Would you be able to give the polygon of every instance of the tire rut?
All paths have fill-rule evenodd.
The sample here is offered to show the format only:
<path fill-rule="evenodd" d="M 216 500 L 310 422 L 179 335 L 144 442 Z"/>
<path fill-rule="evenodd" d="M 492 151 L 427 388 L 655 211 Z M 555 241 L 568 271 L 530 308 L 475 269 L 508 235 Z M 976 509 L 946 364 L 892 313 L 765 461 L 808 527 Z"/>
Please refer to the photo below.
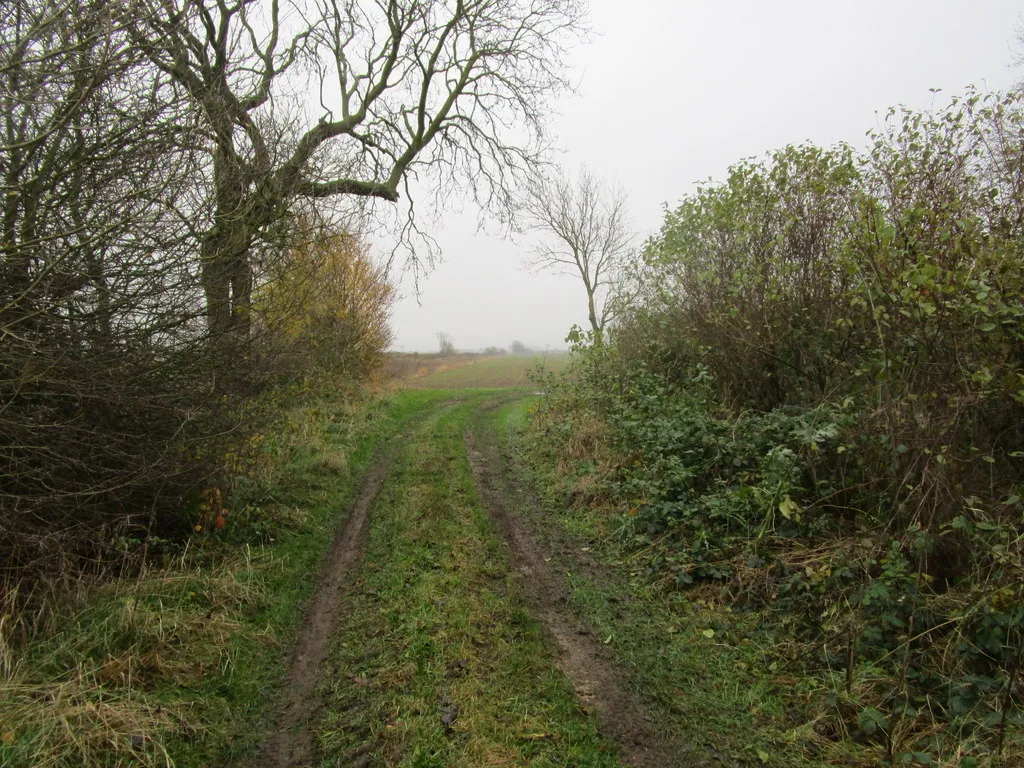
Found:
<path fill-rule="evenodd" d="M 325 558 L 318 576 L 316 589 L 305 610 L 305 616 L 299 628 L 282 687 L 282 695 L 275 723 L 254 764 L 255 768 L 297 768 L 314 764 L 316 752 L 313 724 L 321 704 L 316 696 L 322 666 L 328 657 L 343 607 L 342 593 L 361 564 L 367 540 L 372 509 L 387 477 L 392 461 L 392 451 L 380 452 L 363 480 L 361 490 L 344 522 L 335 534 L 331 549 Z"/>
<path fill-rule="evenodd" d="M 520 582 L 528 604 L 534 615 L 547 627 L 560 653 L 558 667 L 570 680 L 577 695 L 587 709 L 597 714 L 600 732 L 620 747 L 623 763 L 641 768 L 662 768 L 677 764 L 679 752 L 656 726 L 648 711 L 628 690 L 628 679 L 617 667 L 608 651 L 585 622 L 573 612 L 566 584 L 550 565 L 538 538 L 523 519 L 509 508 L 502 478 L 501 461 L 493 445 L 479 444 L 473 433 L 467 433 L 465 441 L 472 472 L 485 507 L 510 551 L 514 567 L 521 576 Z"/>

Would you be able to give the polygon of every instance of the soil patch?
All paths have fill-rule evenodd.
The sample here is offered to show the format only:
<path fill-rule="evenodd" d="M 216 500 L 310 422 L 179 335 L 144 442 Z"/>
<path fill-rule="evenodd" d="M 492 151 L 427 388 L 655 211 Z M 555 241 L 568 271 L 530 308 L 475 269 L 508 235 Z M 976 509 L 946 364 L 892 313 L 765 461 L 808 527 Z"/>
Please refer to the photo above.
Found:
<path fill-rule="evenodd" d="M 305 611 L 305 617 L 298 631 L 282 690 L 282 696 L 275 724 L 255 764 L 261 768 L 292 768 L 314 764 L 316 749 L 312 725 L 321 705 L 316 695 L 323 664 L 327 659 L 339 620 L 343 603 L 342 594 L 361 562 L 368 534 L 371 511 L 387 476 L 391 463 L 390 452 L 378 456 L 364 479 L 361 491 L 344 523 L 335 535 L 332 547 L 321 568 L 315 592 Z"/>
<path fill-rule="evenodd" d="M 570 605 L 568 588 L 549 563 L 559 548 L 542 540 L 522 516 L 511 510 L 500 457 L 495 446 L 466 434 L 467 452 L 475 479 L 485 506 L 509 549 L 514 566 L 521 576 L 521 586 L 531 611 L 548 629 L 560 651 L 559 668 L 571 680 L 577 695 L 586 707 L 597 715 L 601 732 L 620 747 L 624 763 L 643 768 L 662 768 L 677 764 L 679 752 L 668 737 L 658 729 L 646 708 L 631 693 L 628 678 L 617 666 L 610 653 L 586 622 L 576 615 Z M 583 562 L 585 570 L 592 570 L 593 562 Z"/>

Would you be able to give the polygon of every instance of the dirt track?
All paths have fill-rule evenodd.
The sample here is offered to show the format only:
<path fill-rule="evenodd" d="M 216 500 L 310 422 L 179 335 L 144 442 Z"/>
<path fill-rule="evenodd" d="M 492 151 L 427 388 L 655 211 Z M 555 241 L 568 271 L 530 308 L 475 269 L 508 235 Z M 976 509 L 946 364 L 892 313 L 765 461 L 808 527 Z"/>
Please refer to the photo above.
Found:
<path fill-rule="evenodd" d="M 557 651 L 557 666 L 569 680 L 584 709 L 595 715 L 601 734 L 618 747 L 624 764 L 646 768 L 666 768 L 678 764 L 678 751 L 656 725 L 645 708 L 631 691 L 628 678 L 620 671 L 611 654 L 587 624 L 574 614 L 563 577 L 549 564 L 555 551 L 566 554 L 558 543 L 545 542 L 519 508 L 523 501 L 513 487 L 493 438 L 466 433 L 464 444 L 474 481 L 487 512 L 508 549 L 510 564 L 530 613 L 546 628 Z M 322 565 L 314 595 L 307 606 L 281 690 L 276 719 L 253 765 L 257 768 L 297 768 L 315 765 L 319 759 L 315 729 L 322 707 L 317 691 L 346 605 L 345 593 L 353 588 L 365 552 L 374 505 L 389 474 L 394 453 L 394 446 L 379 454 L 364 480 L 362 489 Z M 372 765 L 375 757 L 360 750 L 358 765 Z M 487 403 L 481 410 L 488 413 L 508 398 Z M 581 568 L 586 571 L 588 564 L 580 561 Z"/>
<path fill-rule="evenodd" d="M 656 729 L 648 712 L 629 692 L 628 682 L 616 667 L 605 648 L 587 624 L 573 614 L 565 582 L 550 566 L 550 554 L 524 518 L 513 511 L 498 452 L 495 447 L 467 434 L 466 440 L 467 452 L 478 488 L 487 509 L 509 549 L 512 562 L 521 576 L 520 582 L 533 615 L 545 625 L 560 651 L 559 668 L 572 682 L 576 694 L 586 707 L 597 715 L 601 732 L 621 749 L 624 763 L 645 768 L 665 768 L 676 764 L 678 751 L 671 746 L 670 741 Z"/>
<path fill-rule="evenodd" d="M 255 765 L 261 768 L 295 768 L 314 764 L 316 753 L 312 724 L 319 710 L 316 694 L 321 669 L 328 656 L 343 608 L 342 593 L 361 563 L 372 509 L 387 476 L 391 462 L 390 453 L 378 456 L 363 482 L 362 489 L 342 527 L 336 533 L 332 547 L 323 563 L 314 594 L 308 606 L 293 649 L 284 683 L 276 722 Z"/>

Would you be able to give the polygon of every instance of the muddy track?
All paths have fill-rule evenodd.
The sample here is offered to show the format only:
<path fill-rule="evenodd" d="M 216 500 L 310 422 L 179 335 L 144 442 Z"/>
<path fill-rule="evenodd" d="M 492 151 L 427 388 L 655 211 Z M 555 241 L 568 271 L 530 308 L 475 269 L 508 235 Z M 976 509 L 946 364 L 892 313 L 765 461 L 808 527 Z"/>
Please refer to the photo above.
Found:
<path fill-rule="evenodd" d="M 586 707 L 597 715 L 600 731 L 620 748 L 624 763 L 645 768 L 663 768 L 678 764 L 679 752 L 655 726 L 647 710 L 629 691 L 628 677 L 616 666 L 610 654 L 588 625 L 573 612 L 564 580 L 549 564 L 551 553 L 526 520 L 511 509 L 500 457 L 496 447 L 467 433 L 466 447 L 473 474 L 485 506 L 510 552 L 514 568 L 522 576 L 519 580 L 531 611 L 548 629 L 560 652 L 559 668 L 571 681 L 577 695 Z"/>
<path fill-rule="evenodd" d="M 305 616 L 298 630 L 287 673 L 281 688 L 281 699 L 276 720 L 254 765 L 259 768 L 295 768 L 315 764 L 316 752 L 313 724 L 320 708 L 316 695 L 322 667 L 329 654 L 343 606 L 342 593 L 361 564 L 368 533 L 371 511 L 388 474 L 391 463 L 391 452 L 381 452 L 377 457 L 363 480 L 362 488 L 345 521 L 335 535 L 332 546 L 321 567 L 314 593 L 305 610 Z"/>

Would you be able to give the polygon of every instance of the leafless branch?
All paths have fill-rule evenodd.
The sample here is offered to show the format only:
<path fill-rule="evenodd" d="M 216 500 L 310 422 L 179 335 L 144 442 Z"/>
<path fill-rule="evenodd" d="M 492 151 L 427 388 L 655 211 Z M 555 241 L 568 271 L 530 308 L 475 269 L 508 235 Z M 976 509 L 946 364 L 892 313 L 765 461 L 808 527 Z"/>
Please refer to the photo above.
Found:
<path fill-rule="evenodd" d="M 544 237 L 534 245 L 532 257 L 528 263 L 531 268 L 579 276 L 587 297 L 588 319 L 593 331 L 599 335 L 613 317 L 616 304 L 613 296 L 623 283 L 623 272 L 634 251 L 635 235 L 631 228 L 625 191 L 601 181 L 584 167 L 574 181 L 561 172 L 553 176 L 535 175 L 527 189 L 523 205 L 530 225 Z"/>

